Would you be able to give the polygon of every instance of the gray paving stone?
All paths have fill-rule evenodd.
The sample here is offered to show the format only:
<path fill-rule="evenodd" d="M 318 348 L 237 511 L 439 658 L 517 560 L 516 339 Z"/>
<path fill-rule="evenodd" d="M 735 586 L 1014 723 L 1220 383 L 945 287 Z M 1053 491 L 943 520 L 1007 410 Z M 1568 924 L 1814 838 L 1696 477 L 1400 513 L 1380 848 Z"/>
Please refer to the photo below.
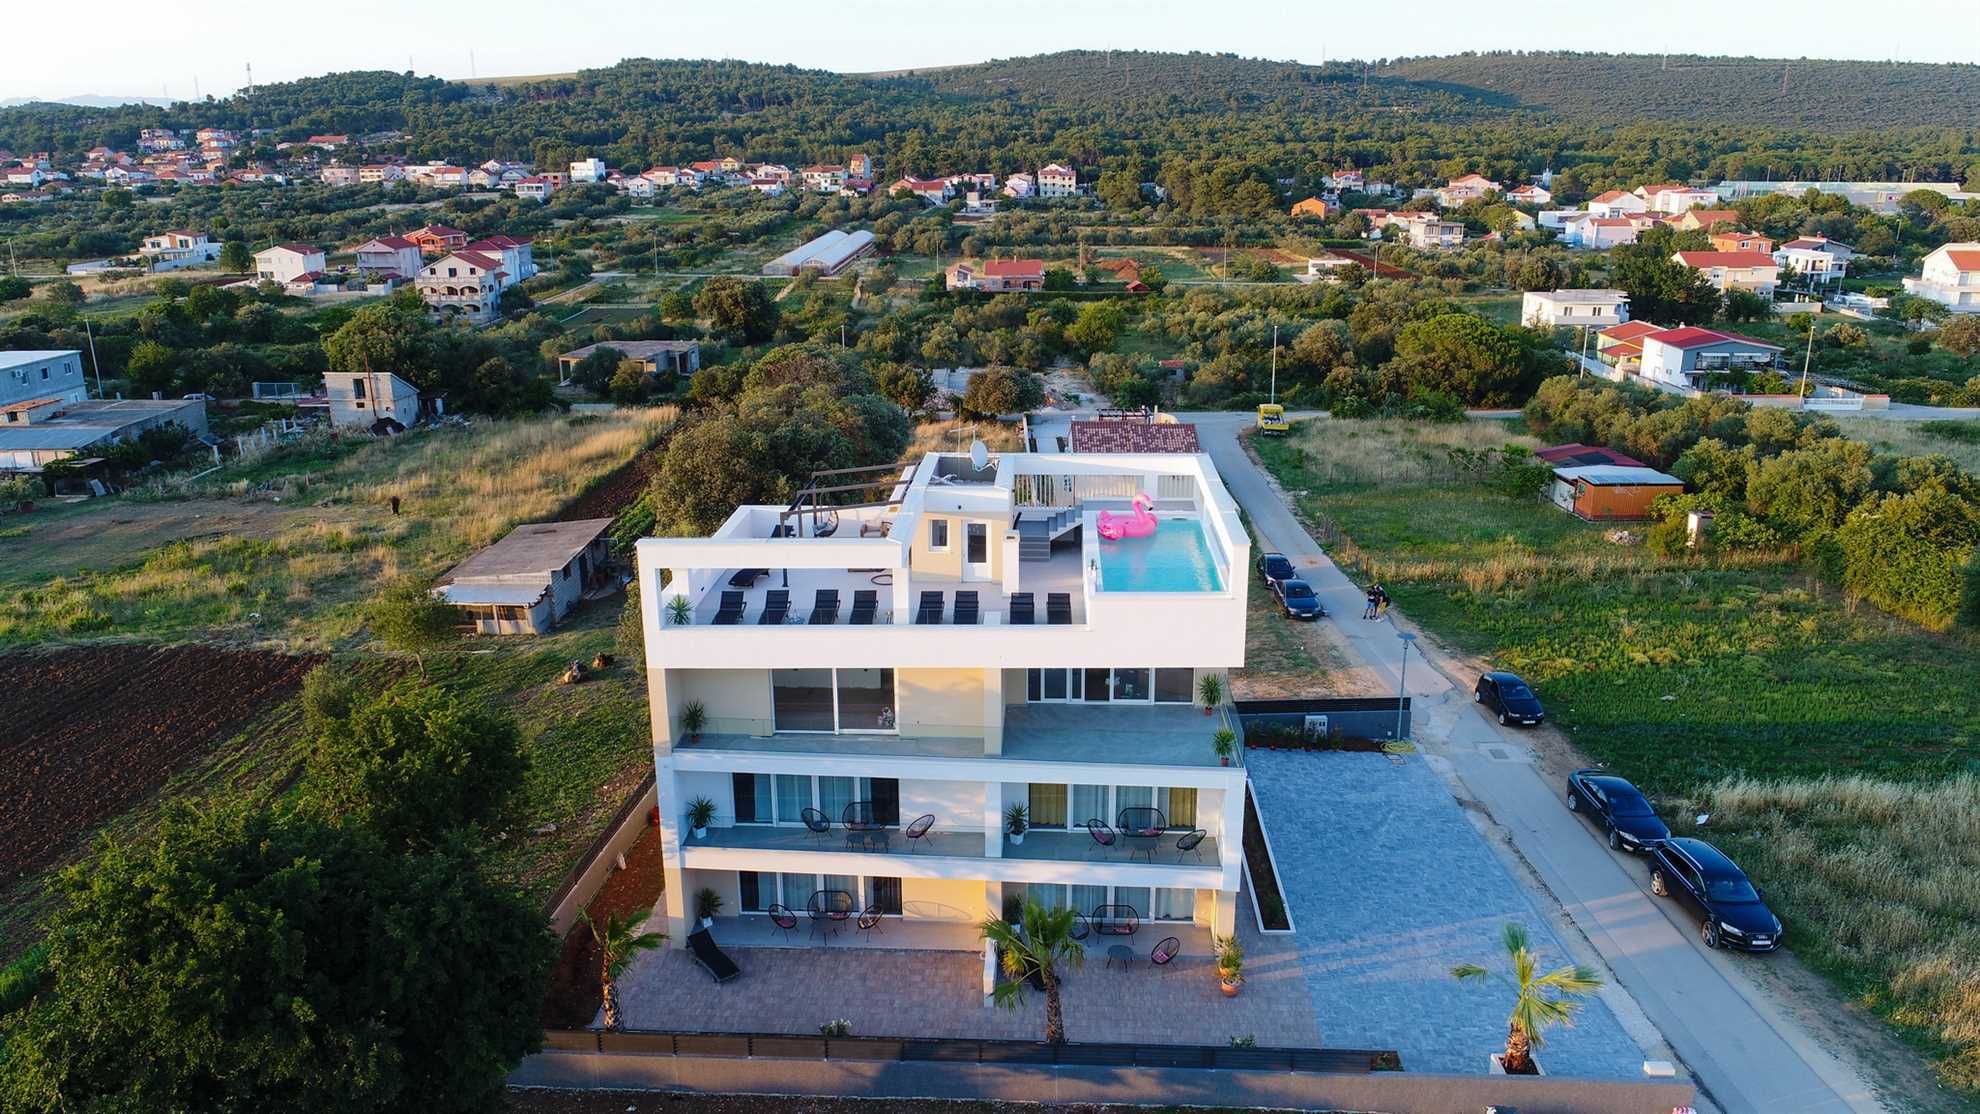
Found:
<path fill-rule="evenodd" d="M 1395 762 L 1387 755 L 1251 750 L 1246 755 L 1255 797 L 1272 843 L 1314 1012 L 1330 1046 L 1396 1048 L 1408 1070 L 1481 1073 L 1502 1043 L 1512 992 L 1497 981 L 1458 983 L 1449 968 L 1468 962 L 1503 971 L 1498 932 L 1509 921 L 1525 925 L 1546 969 L 1566 963 L 1568 954 L 1528 896 L 1462 814 L 1459 805 L 1418 755 Z M 1586 998 L 1573 1026 L 1549 1031 L 1540 1057 L 1550 1072 L 1588 1077 L 1639 1078 L 1642 1053 L 1601 1001 Z"/>

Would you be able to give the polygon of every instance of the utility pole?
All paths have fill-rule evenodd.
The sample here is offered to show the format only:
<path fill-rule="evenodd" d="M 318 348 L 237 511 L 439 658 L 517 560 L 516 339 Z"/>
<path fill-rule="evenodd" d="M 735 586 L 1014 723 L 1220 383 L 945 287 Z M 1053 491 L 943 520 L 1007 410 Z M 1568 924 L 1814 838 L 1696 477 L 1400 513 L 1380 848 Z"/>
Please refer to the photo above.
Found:
<path fill-rule="evenodd" d="M 1406 694 L 1406 675 L 1409 650 L 1416 638 L 1413 632 L 1398 630 L 1397 635 L 1402 643 L 1402 658 L 1399 670 L 1397 718 L 1395 733 L 1396 740 L 1400 742 L 1405 738 L 1404 721 Z"/>
<path fill-rule="evenodd" d="M 1815 315 L 1811 313 L 1807 345 L 1798 394 L 1798 398 L 1803 400 L 1804 407 L 1807 393 L 1807 385 L 1810 365 L 1812 361 L 1812 348 L 1816 324 Z"/>
<path fill-rule="evenodd" d="M 1273 328 L 1273 337 L 1271 359 L 1271 375 L 1269 401 L 1276 404 L 1276 363 L 1278 347 L 1279 326 L 1275 324 Z"/>
<path fill-rule="evenodd" d="M 97 382 L 97 397 L 100 399 L 105 397 L 101 376 L 100 366 L 97 357 L 90 320 L 85 315 L 84 320 L 90 351 L 92 368 L 95 374 Z"/>

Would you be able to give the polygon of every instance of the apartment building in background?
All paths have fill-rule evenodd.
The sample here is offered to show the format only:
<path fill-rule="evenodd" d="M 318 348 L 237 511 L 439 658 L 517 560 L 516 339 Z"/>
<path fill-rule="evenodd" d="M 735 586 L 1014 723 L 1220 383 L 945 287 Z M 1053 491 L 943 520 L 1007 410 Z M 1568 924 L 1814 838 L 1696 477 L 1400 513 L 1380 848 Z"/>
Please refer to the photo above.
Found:
<path fill-rule="evenodd" d="M 724 901 L 714 932 L 726 945 L 782 941 L 773 917 L 788 909 L 816 939 L 828 907 L 882 917 L 887 945 L 984 953 L 976 925 L 1028 898 L 1100 921 L 1127 915 L 1199 952 L 1236 925 L 1245 778 L 1241 750 L 1223 765 L 1212 744 L 1229 711 L 1196 703 L 1200 681 L 1242 665 L 1250 549 L 1236 509 L 1207 454 L 985 453 L 975 450 L 861 471 L 876 484 L 859 506 L 822 507 L 802 493 L 793 504 L 740 506 L 710 537 L 641 539 L 637 544 L 661 835 L 667 873 L 665 931 L 684 944 L 696 894 L 710 888 Z M 1128 517 L 1153 532 L 1109 542 L 1097 533 L 1102 514 Z M 1020 843 L 1006 831 L 1011 806 L 1024 806 L 1029 824 Z M 702 833 L 692 831 L 693 804 L 706 800 L 714 813 Z M 839 473 L 812 482 L 836 488 L 863 480 Z"/>

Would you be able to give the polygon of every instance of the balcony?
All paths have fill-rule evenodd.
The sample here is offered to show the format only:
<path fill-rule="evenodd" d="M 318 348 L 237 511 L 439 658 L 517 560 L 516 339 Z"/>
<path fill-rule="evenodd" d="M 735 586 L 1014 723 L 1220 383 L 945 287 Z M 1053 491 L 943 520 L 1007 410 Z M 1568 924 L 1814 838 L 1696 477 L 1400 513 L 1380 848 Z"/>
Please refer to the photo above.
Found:
<path fill-rule="evenodd" d="M 878 607 L 871 625 L 910 624 L 914 614 L 896 615 L 894 586 L 895 570 L 792 568 L 773 570 L 738 589 L 733 579 L 739 570 L 725 569 L 719 583 L 700 600 L 693 612 L 693 626 L 712 626 L 725 591 L 742 591 L 744 603 L 740 626 L 761 626 L 770 591 L 788 592 L 789 607 L 781 626 L 849 626 L 857 591 L 873 591 Z M 1084 623 L 1085 600 L 1077 545 L 1063 545 L 1055 549 L 1050 560 L 1025 562 L 1021 565 L 1019 590 L 1033 594 L 1035 623 L 1046 624 L 1047 596 L 1053 592 L 1071 596 L 1073 624 Z M 916 606 L 923 591 L 941 591 L 944 605 L 943 624 L 953 625 L 956 592 L 966 589 L 977 592 L 981 625 L 1009 624 L 1009 598 L 998 581 L 974 581 L 917 573 L 910 575 L 909 608 Z M 814 618 L 814 606 L 820 590 L 837 591 L 839 604 L 836 614 Z M 663 636 L 674 628 L 663 626 Z"/>
<path fill-rule="evenodd" d="M 1005 760 L 1145 765 L 1218 767 L 1221 763 L 1212 749 L 1212 736 L 1224 719 L 1204 716 L 1199 706 L 1179 704 L 1133 705 L 1097 702 L 1060 704 L 1038 703 L 1007 708 L 1002 755 Z"/>
<path fill-rule="evenodd" d="M 710 828 L 705 839 L 688 839 L 682 846 L 684 866 L 693 869 L 744 870 L 1084 884 L 1099 871 L 1116 885 L 1148 885 L 1179 888 L 1216 888 L 1222 884 L 1221 844 L 1215 837 L 1205 838 L 1193 852 L 1179 852 L 1176 845 L 1184 830 L 1173 830 L 1145 841 L 1117 836 L 1114 848 L 1102 848 L 1083 827 L 1071 830 L 1030 830 L 1021 846 L 1003 839 L 1001 856 L 987 855 L 985 833 L 980 827 L 944 829 L 940 819 L 922 839 L 908 840 L 902 828 L 850 833 L 835 824 L 829 832 L 815 834 L 805 827 L 749 825 Z"/>

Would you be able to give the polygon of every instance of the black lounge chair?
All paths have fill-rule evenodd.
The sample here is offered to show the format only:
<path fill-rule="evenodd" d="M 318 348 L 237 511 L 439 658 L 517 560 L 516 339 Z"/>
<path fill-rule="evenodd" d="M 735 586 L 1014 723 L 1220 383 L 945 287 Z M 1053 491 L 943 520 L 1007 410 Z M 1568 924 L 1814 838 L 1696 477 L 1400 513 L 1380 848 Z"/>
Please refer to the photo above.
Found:
<path fill-rule="evenodd" d="M 718 984 L 733 980 L 741 973 L 739 967 L 716 943 L 708 930 L 700 929 L 691 934 L 687 941 L 691 953 L 696 962 L 706 970 Z"/>
<path fill-rule="evenodd" d="M 851 625 L 872 625 L 877 611 L 877 590 L 855 590 L 853 606 L 849 619 Z"/>
<path fill-rule="evenodd" d="M 722 591 L 719 611 L 713 620 L 713 625 L 734 625 L 739 623 L 746 608 L 746 600 L 743 591 Z"/>
<path fill-rule="evenodd" d="M 790 606 L 790 592 L 786 589 L 771 589 L 766 594 L 764 609 L 758 620 L 759 625 L 782 625 L 787 618 Z"/>
<path fill-rule="evenodd" d="M 814 605 L 809 618 L 809 625 L 829 625 L 836 624 L 840 607 L 839 592 L 835 589 L 820 589 L 816 591 Z"/>
<path fill-rule="evenodd" d="M 1160 941 L 1151 952 L 1150 961 L 1153 966 L 1166 970 L 1180 952 L 1180 942 L 1178 937 L 1170 936 Z"/>
<path fill-rule="evenodd" d="M 827 814 L 818 809 L 811 807 L 806 807 L 801 810 L 801 819 L 813 837 L 829 835 L 831 828 L 831 822 Z"/>
<path fill-rule="evenodd" d="M 797 925 L 797 919 L 793 911 L 781 904 L 772 904 L 768 910 L 769 917 L 773 925 L 784 933 L 785 939 L 789 940 Z"/>
<path fill-rule="evenodd" d="M 934 814 L 924 814 L 908 825 L 904 832 L 910 852 L 915 851 L 928 834 L 935 820 Z"/>
<path fill-rule="evenodd" d="M 1178 863 L 1182 860 L 1183 854 L 1192 854 L 1199 863 L 1203 854 L 1200 847 L 1207 834 L 1204 829 L 1195 829 L 1181 836 L 1176 843 L 1176 848 L 1178 852 Z"/>
<path fill-rule="evenodd" d="M 1047 607 L 1048 625 L 1070 625 L 1072 621 L 1070 593 L 1049 593 L 1047 599 Z"/>
<path fill-rule="evenodd" d="M 923 591 L 921 595 L 916 620 L 916 624 L 941 624 L 943 620 L 944 603 L 941 591 Z"/>
<path fill-rule="evenodd" d="M 1073 927 L 1071 933 L 1071 938 L 1076 941 L 1085 941 L 1091 933 L 1091 927 L 1088 919 L 1084 913 L 1075 911 Z"/>
<path fill-rule="evenodd" d="M 1024 592 L 1011 594 L 1009 605 L 1009 622 L 1014 625 L 1032 625 L 1036 623 L 1034 593 Z"/>
<path fill-rule="evenodd" d="M 756 581 L 769 575 L 770 570 L 766 568 L 739 569 L 728 581 L 731 588 L 745 589 L 753 587 Z"/>
<path fill-rule="evenodd" d="M 958 625 L 978 625 L 980 617 L 978 592 L 971 590 L 957 591 L 953 618 L 953 622 Z"/>

